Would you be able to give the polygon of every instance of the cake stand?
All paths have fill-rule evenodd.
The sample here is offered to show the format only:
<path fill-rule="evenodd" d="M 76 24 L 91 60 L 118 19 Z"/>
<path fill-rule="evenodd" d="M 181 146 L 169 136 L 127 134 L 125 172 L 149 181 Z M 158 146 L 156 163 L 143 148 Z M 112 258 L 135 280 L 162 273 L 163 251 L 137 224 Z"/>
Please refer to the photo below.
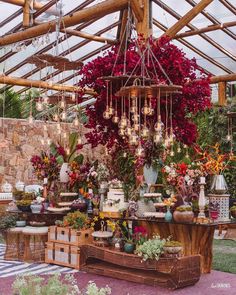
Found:
<path fill-rule="evenodd" d="M 112 237 L 113 235 L 113 233 L 108 231 L 96 231 L 92 233 L 92 235 L 94 238 L 94 244 L 97 246 L 101 247 L 105 247 L 109 246 L 109 244 L 108 239 Z"/>

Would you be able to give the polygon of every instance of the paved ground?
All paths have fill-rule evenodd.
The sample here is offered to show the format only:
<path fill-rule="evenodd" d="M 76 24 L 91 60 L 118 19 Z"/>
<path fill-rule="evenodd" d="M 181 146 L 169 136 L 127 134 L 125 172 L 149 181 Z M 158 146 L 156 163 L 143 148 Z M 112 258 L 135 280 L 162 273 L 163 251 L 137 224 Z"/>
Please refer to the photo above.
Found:
<path fill-rule="evenodd" d="M 78 273 L 73 273 L 77 280 L 79 288 L 84 288 L 87 284 L 91 280 L 95 282 L 100 287 L 104 286 L 108 284 L 112 290 L 112 295 L 166 295 L 170 294 L 183 295 L 236 295 L 236 275 L 217 271 L 212 271 L 212 274 L 202 275 L 200 281 L 196 285 L 182 289 L 173 291 L 157 287 L 155 288 L 140 284 L 137 284 L 120 280 L 107 278 L 102 276 L 94 275 L 87 274 L 82 272 Z M 0 295 L 11 295 L 11 285 L 15 277 L 8 277 L 4 278 L 0 278 Z"/>

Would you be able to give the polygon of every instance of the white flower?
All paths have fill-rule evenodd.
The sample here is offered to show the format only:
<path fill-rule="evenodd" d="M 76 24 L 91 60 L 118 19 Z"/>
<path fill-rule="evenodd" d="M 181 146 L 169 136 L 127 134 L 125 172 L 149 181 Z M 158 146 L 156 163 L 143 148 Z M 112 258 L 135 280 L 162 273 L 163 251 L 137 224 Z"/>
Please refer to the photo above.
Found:
<path fill-rule="evenodd" d="M 186 175 L 184 178 L 187 183 L 190 179 L 189 175 Z"/>
<path fill-rule="evenodd" d="M 164 168 L 167 173 L 170 173 L 171 169 L 169 166 L 165 166 L 165 168 Z"/>

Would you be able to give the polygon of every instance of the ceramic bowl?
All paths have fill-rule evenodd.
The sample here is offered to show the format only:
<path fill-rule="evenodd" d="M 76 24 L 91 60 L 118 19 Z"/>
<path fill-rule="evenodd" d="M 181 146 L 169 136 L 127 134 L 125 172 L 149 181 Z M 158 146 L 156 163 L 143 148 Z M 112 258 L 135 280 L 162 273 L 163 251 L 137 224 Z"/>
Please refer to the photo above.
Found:
<path fill-rule="evenodd" d="M 18 227 L 22 227 L 26 226 L 26 221 L 24 220 L 20 221 L 16 221 L 16 226 Z"/>

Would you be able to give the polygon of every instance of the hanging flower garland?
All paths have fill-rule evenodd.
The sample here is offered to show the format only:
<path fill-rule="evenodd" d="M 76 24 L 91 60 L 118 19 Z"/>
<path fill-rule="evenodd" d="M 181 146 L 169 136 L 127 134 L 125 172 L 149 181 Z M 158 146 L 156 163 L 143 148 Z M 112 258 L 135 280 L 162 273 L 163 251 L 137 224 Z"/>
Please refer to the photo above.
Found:
<path fill-rule="evenodd" d="M 175 84 L 183 86 L 183 90 L 181 95 L 175 95 L 173 98 L 173 128 L 177 140 L 187 145 L 191 145 L 196 141 L 197 135 L 197 127 L 187 116 L 190 112 L 195 114 L 199 111 L 203 111 L 211 106 L 209 79 L 200 69 L 197 64 L 195 59 L 188 59 L 183 51 L 174 45 L 166 38 L 162 38 L 158 43 L 150 40 L 151 49 L 162 66 L 170 79 Z M 127 142 L 118 135 L 118 127 L 110 120 L 103 119 L 103 113 L 106 107 L 106 88 L 105 81 L 98 79 L 103 76 L 108 76 L 112 74 L 115 76 L 122 75 L 124 70 L 124 55 L 119 55 L 119 46 L 114 46 L 102 56 L 96 58 L 84 66 L 79 73 L 82 77 L 79 83 L 79 87 L 88 87 L 92 88 L 98 93 L 96 103 L 92 106 L 87 106 L 86 113 L 89 119 L 86 127 L 91 130 L 85 135 L 88 142 L 94 147 L 100 144 L 106 145 L 109 149 L 116 145 L 127 146 Z M 137 52 L 136 44 L 133 40 L 129 45 L 126 54 L 126 73 L 130 74 L 141 57 Z M 155 60 L 154 62 L 147 65 L 148 71 L 154 74 L 157 73 L 160 82 L 165 82 L 166 79 Z M 165 122 L 165 99 L 161 99 L 161 113 L 162 121 Z M 152 101 L 155 108 L 156 101 Z M 122 110 L 118 109 L 119 115 Z M 197 70 L 200 74 L 197 77 Z M 118 99 L 114 95 L 113 99 Z M 116 90 L 114 89 L 113 96 Z"/>

